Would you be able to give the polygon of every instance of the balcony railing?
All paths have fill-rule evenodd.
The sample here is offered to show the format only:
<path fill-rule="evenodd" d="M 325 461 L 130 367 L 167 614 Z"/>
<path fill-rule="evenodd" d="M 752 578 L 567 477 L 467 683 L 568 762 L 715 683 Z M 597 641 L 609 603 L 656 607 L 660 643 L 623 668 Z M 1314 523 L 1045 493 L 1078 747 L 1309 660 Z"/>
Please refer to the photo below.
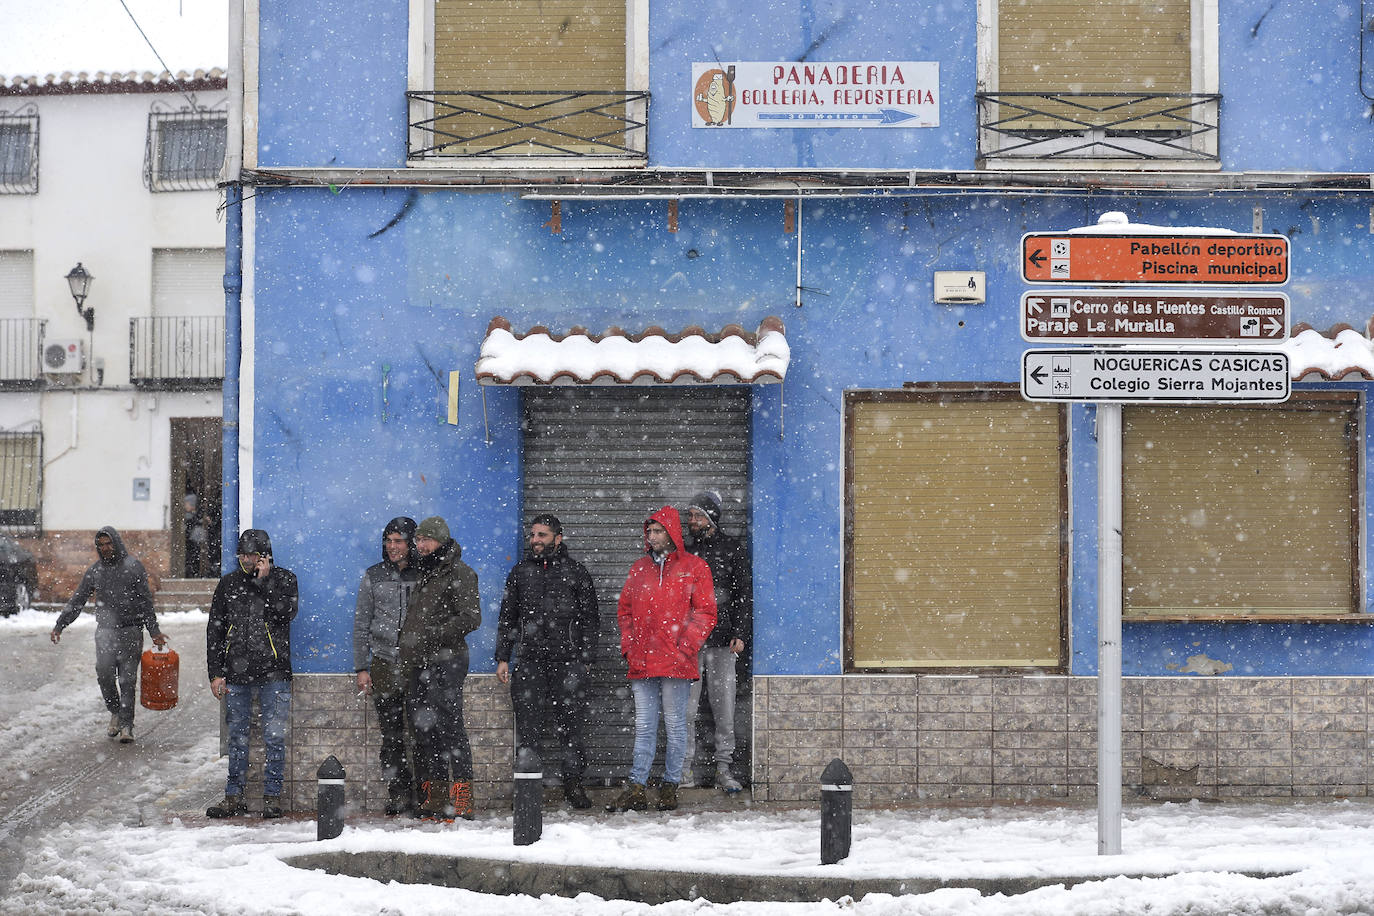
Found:
<path fill-rule="evenodd" d="M 46 321 L 42 319 L 22 318 L 0 318 L 0 388 L 23 388 L 40 387 L 42 379 L 41 345 L 45 330 Z"/>
<path fill-rule="evenodd" d="M 999 92 L 975 94 L 978 103 L 980 158 L 1006 160 L 1051 160 L 1074 159 L 1124 160 L 1182 160 L 1216 162 L 1220 94 L 1205 93 L 1099 92 Z"/>
<path fill-rule="evenodd" d="M 224 335 L 224 319 L 220 316 L 167 316 L 130 319 L 130 379 L 135 386 L 177 388 L 205 388 L 218 387 L 222 384 L 225 362 Z"/>
<path fill-rule="evenodd" d="M 529 157 L 644 159 L 649 92 L 522 90 L 516 91 L 407 91 L 412 117 L 408 157 L 413 160 Z"/>

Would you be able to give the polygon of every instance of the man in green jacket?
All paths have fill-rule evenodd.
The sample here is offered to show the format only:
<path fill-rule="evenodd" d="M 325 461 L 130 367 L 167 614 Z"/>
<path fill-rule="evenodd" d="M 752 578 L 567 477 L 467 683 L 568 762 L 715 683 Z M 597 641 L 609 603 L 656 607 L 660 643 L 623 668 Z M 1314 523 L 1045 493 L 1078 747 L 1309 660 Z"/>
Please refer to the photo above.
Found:
<path fill-rule="evenodd" d="M 438 819 L 474 817 L 472 790 L 472 755 L 463 720 L 463 688 L 469 665 L 469 653 L 465 637 L 481 624 L 477 573 L 460 560 L 461 546 L 451 538 L 445 519 L 435 516 L 423 520 L 414 532 L 419 578 L 412 591 L 399 639 L 399 666 L 407 688 L 407 708 L 415 733 L 415 768 L 420 787 L 420 816 Z"/>

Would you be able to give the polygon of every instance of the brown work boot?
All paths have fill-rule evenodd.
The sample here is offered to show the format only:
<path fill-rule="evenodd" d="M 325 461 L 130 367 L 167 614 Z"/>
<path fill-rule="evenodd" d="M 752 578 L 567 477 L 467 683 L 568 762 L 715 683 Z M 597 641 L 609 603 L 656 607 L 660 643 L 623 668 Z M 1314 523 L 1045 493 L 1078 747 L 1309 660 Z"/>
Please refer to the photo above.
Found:
<path fill-rule="evenodd" d="M 419 810 L 419 816 L 426 819 L 447 820 L 452 818 L 452 810 L 449 804 L 449 793 L 444 790 L 448 788 L 447 783 L 433 783 L 426 781 L 421 784 L 422 801 Z"/>
<path fill-rule="evenodd" d="M 665 781 L 661 784 L 658 795 L 657 809 L 661 811 L 669 811 L 676 810 L 678 806 L 678 799 L 677 794 L 678 784 Z"/>
<path fill-rule="evenodd" d="M 452 783 L 450 791 L 450 801 L 453 815 L 468 820 L 473 820 L 475 816 L 475 809 L 472 792 L 472 785 L 470 780 L 460 780 Z"/>
<path fill-rule="evenodd" d="M 621 793 L 612 804 L 606 807 L 607 813 L 613 813 L 631 811 L 644 811 L 648 809 L 648 803 L 645 786 L 639 783 L 629 782 Z"/>

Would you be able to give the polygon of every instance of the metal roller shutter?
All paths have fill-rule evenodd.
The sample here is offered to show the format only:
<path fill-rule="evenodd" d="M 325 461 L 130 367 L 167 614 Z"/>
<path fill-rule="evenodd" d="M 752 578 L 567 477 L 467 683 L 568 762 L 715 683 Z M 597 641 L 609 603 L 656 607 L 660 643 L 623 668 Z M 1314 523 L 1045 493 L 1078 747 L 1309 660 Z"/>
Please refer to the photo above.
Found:
<path fill-rule="evenodd" d="M 750 393 L 746 388 L 531 388 L 525 392 L 524 495 L 525 523 L 536 514 L 550 511 L 561 519 L 568 551 L 588 568 L 596 583 L 601 619 L 597 658 L 593 668 L 587 780 L 609 784 L 619 781 L 628 769 L 633 741 L 633 704 L 620 651 L 616 607 L 627 570 L 643 553 L 642 521 L 666 503 L 682 510 L 692 495 L 708 488 L 720 492 L 723 502 L 722 528 L 733 534 L 744 534 L 747 527 Z"/>
<path fill-rule="evenodd" d="M 1358 553 L 1359 395 L 1345 392 L 1297 399 L 1280 408 L 1126 408 L 1123 412 L 1123 570 L 1124 614 L 1135 617 L 1322 615 L 1350 614 L 1359 612 Z"/>
<path fill-rule="evenodd" d="M 218 316 L 224 313 L 225 296 L 223 282 L 225 267 L 224 249 L 191 248 L 187 249 L 155 249 L 153 253 L 153 290 L 152 303 L 154 316 Z"/>
<path fill-rule="evenodd" d="M 847 652 L 851 668 L 867 670 L 968 667 L 1061 667 L 1064 663 L 1065 559 L 1066 506 L 1063 411 L 1056 406 L 1031 404 L 985 391 L 972 396 L 907 392 L 851 392 L 847 399 L 849 434 L 846 550 Z"/>

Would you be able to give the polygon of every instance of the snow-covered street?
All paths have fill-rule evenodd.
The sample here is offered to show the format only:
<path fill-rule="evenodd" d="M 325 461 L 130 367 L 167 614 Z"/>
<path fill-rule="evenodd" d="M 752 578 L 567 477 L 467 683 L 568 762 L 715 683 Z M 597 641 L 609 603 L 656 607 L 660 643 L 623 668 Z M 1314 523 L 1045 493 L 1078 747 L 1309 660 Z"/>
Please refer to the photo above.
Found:
<path fill-rule="evenodd" d="M 0 914 L 349 914 L 528 913 L 597 916 L 632 913 L 1056 914 L 1374 914 L 1374 803 L 1365 800 L 1251 804 L 1129 804 L 1126 809 L 1122 857 L 1096 856 L 1096 813 L 1092 805 L 926 807 L 895 811 L 856 810 L 851 856 L 838 865 L 820 866 L 818 812 L 746 805 L 615 817 L 546 810 L 543 838 L 533 846 L 513 847 L 509 813 L 488 811 L 475 822 L 452 827 L 374 819 L 359 821 L 336 840 L 318 843 L 313 820 L 205 822 L 202 807 L 221 792 L 224 763 L 218 756 L 213 706 L 200 678 L 204 614 L 163 614 L 162 623 L 182 657 L 182 701 L 173 713 L 139 713 L 139 741 L 130 748 L 108 742 L 99 731 L 104 719 L 91 670 L 90 625 L 83 621 L 68 631 L 60 649 L 47 643 L 52 614 L 29 612 L 0 622 L 5 664 L 0 665 L 0 745 L 5 748 L 0 774 L 0 864 L 10 889 L 0 898 Z M 957 888 L 897 897 L 882 894 L 810 904 L 688 900 L 655 906 L 583 895 L 573 898 L 498 897 L 439 887 L 391 884 L 296 869 L 281 861 L 290 854 L 384 850 L 512 861 L 802 876 L 974 879 L 1006 876 L 1101 877 L 1072 887 L 1054 885 L 1011 898 Z M 1287 873 L 1273 878 L 1245 877 L 1245 873 Z M 1162 877 L 1114 877 L 1122 872 Z"/>

